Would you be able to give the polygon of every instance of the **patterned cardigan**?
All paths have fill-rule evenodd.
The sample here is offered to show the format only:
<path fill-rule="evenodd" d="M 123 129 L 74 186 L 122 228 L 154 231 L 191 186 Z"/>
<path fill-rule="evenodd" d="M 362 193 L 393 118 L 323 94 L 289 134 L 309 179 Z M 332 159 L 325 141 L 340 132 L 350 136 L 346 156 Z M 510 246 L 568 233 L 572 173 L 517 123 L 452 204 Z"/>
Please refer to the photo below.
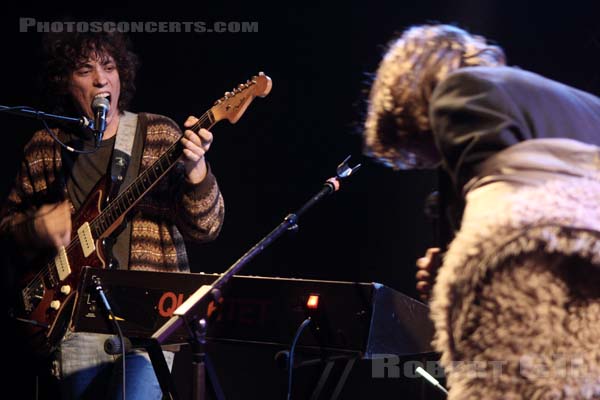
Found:
<path fill-rule="evenodd" d="M 224 203 L 215 178 L 210 169 L 204 181 L 196 185 L 186 182 L 183 164 L 177 163 L 133 209 L 132 227 L 130 243 L 130 270 L 190 271 L 184 241 L 205 242 L 215 239 L 222 226 L 224 214 Z M 43 249 L 37 248 L 33 231 L 33 215 L 40 206 L 68 198 L 62 166 L 61 147 L 43 130 L 35 133 L 25 148 L 25 155 L 15 183 L 0 214 L 0 230 L 2 236 L 12 238 L 21 259 L 31 259 Z M 181 135 L 181 131 L 175 122 L 164 116 L 140 113 L 139 120 L 142 130 L 146 132 L 139 172 L 151 166 Z"/>

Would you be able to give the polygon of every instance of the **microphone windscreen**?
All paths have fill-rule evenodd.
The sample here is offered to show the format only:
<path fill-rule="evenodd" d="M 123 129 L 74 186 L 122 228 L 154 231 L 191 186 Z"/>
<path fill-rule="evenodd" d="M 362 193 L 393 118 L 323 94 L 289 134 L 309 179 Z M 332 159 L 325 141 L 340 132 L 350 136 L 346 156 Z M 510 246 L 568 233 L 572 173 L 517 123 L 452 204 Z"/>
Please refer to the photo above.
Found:
<path fill-rule="evenodd" d="M 96 132 L 96 148 L 100 144 L 98 143 L 102 141 L 102 137 L 106 128 L 107 124 L 106 120 L 110 105 L 109 99 L 107 98 L 98 96 L 93 99 L 92 105 L 92 109 L 94 113 L 94 129 Z"/>
<path fill-rule="evenodd" d="M 98 108 L 104 108 L 108 110 L 110 103 L 107 97 L 95 97 L 93 100 L 92 105 L 92 109 L 96 110 Z"/>

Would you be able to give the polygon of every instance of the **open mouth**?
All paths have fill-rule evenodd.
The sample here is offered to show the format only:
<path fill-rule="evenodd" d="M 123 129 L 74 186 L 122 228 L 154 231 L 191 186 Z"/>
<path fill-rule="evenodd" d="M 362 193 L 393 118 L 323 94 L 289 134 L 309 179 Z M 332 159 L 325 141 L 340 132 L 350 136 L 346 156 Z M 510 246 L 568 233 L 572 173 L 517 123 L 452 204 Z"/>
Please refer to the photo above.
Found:
<path fill-rule="evenodd" d="M 94 99 L 95 99 L 100 97 L 105 98 L 109 101 L 110 104 L 111 100 L 111 95 L 108 93 L 100 93 L 96 95 L 95 94 Z"/>

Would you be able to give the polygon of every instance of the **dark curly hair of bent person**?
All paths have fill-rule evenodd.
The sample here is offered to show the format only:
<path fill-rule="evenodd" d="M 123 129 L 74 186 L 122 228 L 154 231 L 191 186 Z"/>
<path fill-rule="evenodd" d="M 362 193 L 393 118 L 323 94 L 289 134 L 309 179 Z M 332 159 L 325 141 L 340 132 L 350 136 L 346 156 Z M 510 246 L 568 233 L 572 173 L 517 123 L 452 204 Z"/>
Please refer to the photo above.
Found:
<path fill-rule="evenodd" d="M 44 93 L 48 104 L 56 112 L 63 113 L 67 111 L 73 111 L 73 104 L 68 92 L 69 75 L 87 60 L 97 58 L 104 62 L 109 55 L 114 59 L 119 74 L 121 89 L 118 104 L 119 110 L 123 111 L 128 108 L 135 93 L 135 78 L 139 65 L 138 57 L 132 50 L 131 42 L 127 36 L 119 32 L 62 32 L 58 33 L 46 33 L 43 38 L 43 46 L 45 59 L 44 70 Z"/>

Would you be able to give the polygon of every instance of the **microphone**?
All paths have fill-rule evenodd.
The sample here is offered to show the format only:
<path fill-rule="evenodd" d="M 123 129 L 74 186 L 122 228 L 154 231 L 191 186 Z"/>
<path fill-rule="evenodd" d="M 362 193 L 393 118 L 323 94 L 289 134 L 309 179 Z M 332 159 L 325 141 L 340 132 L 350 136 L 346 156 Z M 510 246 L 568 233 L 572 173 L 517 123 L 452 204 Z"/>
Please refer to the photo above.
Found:
<path fill-rule="evenodd" d="M 96 138 L 96 148 L 102 140 L 103 135 L 106 128 L 106 117 L 110 107 L 110 103 L 108 99 L 104 97 L 95 97 L 92 103 L 92 108 L 94 115 L 94 127 Z"/>

